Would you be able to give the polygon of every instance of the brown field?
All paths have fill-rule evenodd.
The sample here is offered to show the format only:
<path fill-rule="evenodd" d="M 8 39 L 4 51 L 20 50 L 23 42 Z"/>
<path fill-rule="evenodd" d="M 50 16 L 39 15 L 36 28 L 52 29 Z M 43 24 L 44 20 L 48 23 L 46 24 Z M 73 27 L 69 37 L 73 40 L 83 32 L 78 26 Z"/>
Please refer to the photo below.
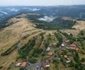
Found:
<path fill-rule="evenodd" d="M 77 21 L 76 25 L 75 25 L 72 27 L 78 30 L 85 30 L 85 21 Z"/>

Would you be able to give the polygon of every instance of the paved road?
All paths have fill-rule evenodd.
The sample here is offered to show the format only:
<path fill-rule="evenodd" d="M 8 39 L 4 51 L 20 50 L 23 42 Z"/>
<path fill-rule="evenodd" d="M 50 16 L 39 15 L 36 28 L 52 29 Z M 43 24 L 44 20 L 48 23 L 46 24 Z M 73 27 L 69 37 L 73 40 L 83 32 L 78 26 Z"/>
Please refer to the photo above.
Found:
<path fill-rule="evenodd" d="M 42 62 L 38 63 L 32 64 L 31 65 L 26 67 L 27 70 L 29 70 L 31 68 L 33 70 L 41 70 Z"/>

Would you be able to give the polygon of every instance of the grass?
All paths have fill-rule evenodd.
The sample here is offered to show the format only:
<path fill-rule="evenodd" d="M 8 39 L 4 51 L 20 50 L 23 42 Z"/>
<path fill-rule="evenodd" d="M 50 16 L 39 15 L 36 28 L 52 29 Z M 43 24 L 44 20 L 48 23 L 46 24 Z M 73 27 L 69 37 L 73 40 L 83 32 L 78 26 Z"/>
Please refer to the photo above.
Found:
<path fill-rule="evenodd" d="M 12 66 L 10 70 L 19 70 L 21 68 L 19 67 L 14 67 L 16 66 L 13 67 Z"/>

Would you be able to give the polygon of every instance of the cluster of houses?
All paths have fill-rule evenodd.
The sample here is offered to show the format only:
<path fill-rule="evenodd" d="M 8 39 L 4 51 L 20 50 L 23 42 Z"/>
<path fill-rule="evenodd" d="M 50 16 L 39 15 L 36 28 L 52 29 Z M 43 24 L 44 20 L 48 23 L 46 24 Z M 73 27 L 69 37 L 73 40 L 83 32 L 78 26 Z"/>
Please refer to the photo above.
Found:
<path fill-rule="evenodd" d="M 72 43 L 74 44 L 70 44 L 65 47 L 68 49 L 74 50 L 78 51 L 79 49 L 76 44 Z M 18 63 L 17 62 L 16 67 L 26 67 L 27 63 L 28 62 L 23 62 L 22 63 Z M 49 61 L 50 62 L 49 60 L 45 60 L 43 64 L 44 69 L 45 68 L 50 67 Z M 50 55 L 50 58 L 53 54 L 53 52 L 49 51 L 52 49 L 49 47 L 45 50 L 49 53 L 47 53 L 49 57 Z M 67 56 L 69 55 L 64 55 L 62 56 L 66 59 L 66 63 L 70 63 L 71 61 L 69 57 Z M 63 47 L 71 41 L 69 40 L 65 40 L 64 43 L 61 44 L 62 48 Z M 56 43 L 53 44 L 56 45 Z M 60 58 L 57 59 L 60 60 Z"/>
<path fill-rule="evenodd" d="M 66 63 L 70 63 L 71 62 L 70 58 L 66 55 L 64 55 L 64 57 L 66 60 L 67 58 Z"/>
<path fill-rule="evenodd" d="M 67 43 L 69 43 L 70 41 L 71 40 L 66 40 L 64 41 L 66 42 L 61 44 L 62 47 L 67 46 L 65 47 L 65 48 L 70 50 L 79 51 L 79 49 L 77 45 L 73 43 L 71 44 L 70 44 Z M 69 57 L 67 56 L 69 55 L 66 55 L 62 56 L 66 59 L 66 63 L 70 63 L 71 61 Z M 64 44 L 69 44 L 66 45 Z"/>
<path fill-rule="evenodd" d="M 75 51 L 78 51 L 79 49 L 76 44 L 73 43 L 72 44 L 68 44 L 70 42 L 70 40 L 65 40 L 64 43 L 61 44 L 62 47 L 65 47 L 66 49 L 69 49 L 69 50 L 75 50 Z M 66 63 L 68 64 L 69 63 L 71 62 L 70 58 L 68 57 L 68 55 L 63 55 L 63 56 L 66 59 Z M 47 48 L 46 50 L 48 51 L 48 56 L 52 56 L 53 54 L 52 52 L 49 52 L 50 51 L 50 47 Z M 45 63 L 44 68 L 51 66 L 47 64 L 47 67 Z M 67 43 L 68 45 L 66 45 Z M 45 62 L 48 63 L 48 62 Z M 66 46 L 66 47 L 65 46 Z M 59 60 L 60 60 L 60 59 Z"/>
<path fill-rule="evenodd" d="M 71 44 L 67 47 L 65 48 L 69 49 L 78 51 L 79 49 L 76 44 L 73 43 Z M 71 40 L 66 40 L 65 43 L 69 43 L 70 41 Z"/>
<path fill-rule="evenodd" d="M 61 46 L 71 50 L 73 50 L 78 51 L 79 49 L 76 44 L 72 43 L 73 44 L 69 44 L 68 43 L 71 41 L 69 40 L 65 40 L 64 43 L 61 44 Z M 43 64 L 44 69 L 45 68 L 50 67 L 49 60 L 46 60 Z M 71 61 L 69 57 L 67 56 L 69 55 L 63 55 L 63 59 L 64 57 L 66 59 L 65 63 L 66 61 L 66 64 L 70 63 Z M 50 58 L 53 54 L 53 52 L 50 52 L 51 48 L 49 47 L 45 50 L 48 52 L 48 56 L 50 56 Z M 61 58 L 58 58 L 58 60 L 61 60 Z M 56 43 L 53 44 L 56 45 Z M 66 45 L 67 43 L 68 44 L 68 45 Z M 65 47 L 65 46 L 66 46 L 67 47 Z"/>
<path fill-rule="evenodd" d="M 45 68 L 50 67 L 49 60 L 45 60 L 43 64 L 44 69 L 47 69 Z"/>

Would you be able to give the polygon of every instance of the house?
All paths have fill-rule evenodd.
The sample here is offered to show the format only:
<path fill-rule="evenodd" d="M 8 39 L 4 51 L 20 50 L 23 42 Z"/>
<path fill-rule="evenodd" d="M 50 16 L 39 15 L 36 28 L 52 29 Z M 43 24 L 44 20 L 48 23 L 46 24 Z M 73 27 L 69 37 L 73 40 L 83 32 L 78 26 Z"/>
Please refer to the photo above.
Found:
<path fill-rule="evenodd" d="M 27 63 L 28 62 L 22 62 L 21 67 L 25 67 Z"/>
<path fill-rule="evenodd" d="M 70 47 L 76 47 L 76 45 L 74 44 L 70 44 Z"/>
<path fill-rule="evenodd" d="M 52 52 L 48 52 L 48 55 L 51 56 L 54 54 Z"/>
<path fill-rule="evenodd" d="M 21 63 L 17 63 L 15 66 L 17 67 L 21 65 Z"/>
<path fill-rule="evenodd" d="M 66 55 L 64 55 L 64 58 L 68 58 L 68 56 Z"/>
<path fill-rule="evenodd" d="M 49 60 L 45 60 L 47 61 L 44 61 L 43 65 L 44 69 L 48 67 L 50 67 L 49 62 Z"/>
<path fill-rule="evenodd" d="M 77 44 L 70 44 L 70 49 L 75 50 L 77 46 L 75 45 Z"/>
<path fill-rule="evenodd" d="M 46 51 L 50 51 L 50 47 L 49 46 L 46 50 Z"/>

